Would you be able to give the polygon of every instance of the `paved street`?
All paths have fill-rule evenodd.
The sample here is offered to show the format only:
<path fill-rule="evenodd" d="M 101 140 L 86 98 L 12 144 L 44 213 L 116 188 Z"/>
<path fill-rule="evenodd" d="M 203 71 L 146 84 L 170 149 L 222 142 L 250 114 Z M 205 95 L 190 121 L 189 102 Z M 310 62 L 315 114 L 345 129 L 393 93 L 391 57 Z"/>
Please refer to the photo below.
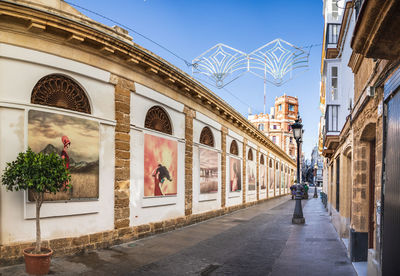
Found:
<path fill-rule="evenodd" d="M 320 199 L 313 199 L 310 193 L 310 199 L 304 202 L 304 213 L 307 223 L 303 226 L 291 225 L 291 219 L 294 206 L 294 201 L 284 198 L 274 199 L 262 204 L 202 223 L 171 232 L 122 245 L 106 250 L 95 251 L 79 256 L 59 258 L 52 258 L 51 274 L 58 275 L 213 275 L 357 275 L 346 255 L 343 245 L 329 220 L 329 216 L 323 209 Z M 0 276 L 13 275 L 25 275 L 23 265 L 0 269 Z"/>

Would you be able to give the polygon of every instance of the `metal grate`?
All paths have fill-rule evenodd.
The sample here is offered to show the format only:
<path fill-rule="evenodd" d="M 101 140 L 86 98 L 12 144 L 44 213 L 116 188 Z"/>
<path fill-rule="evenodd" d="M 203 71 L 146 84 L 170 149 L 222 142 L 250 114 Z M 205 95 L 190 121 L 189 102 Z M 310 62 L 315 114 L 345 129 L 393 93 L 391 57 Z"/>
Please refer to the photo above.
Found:
<path fill-rule="evenodd" d="M 44 77 L 40 79 L 33 89 L 31 96 L 31 103 L 67 109 L 90 114 L 91 110 L 88 98 L 83 90 L 76 82 L 69 78 L 65 76 L 57 74 L 53 74 Z"/>
<path fill-rule="evenodd" d="M 162 132 L 168 134 L 172 135 L 172 126 L 168 115 L 161 106 L 152 106 L 148 111 L 146 115 L 145 122 L 145 128 L 147 128 Z"/>
<path fill-rule="evenodd" d="M 248 160 L 253 161 L 253 153 L 252 149 L 249 149 L 248 154 Z"/>
<path fill-rule="evenodd" d="M 234 140 L 233 140 L 230 146 L 230 153 L 234 155 L 238 155 L 238 146 L 236 141 Z"/>
<path fill-rule="evenodd" d="M 200 135 L 200 143 L 206 145 L 211 146 L 209 147 L 214 147 L 214 138 L 212 132 L 210 128 L 206 126 L 207 127 L 204 127 Z"/>

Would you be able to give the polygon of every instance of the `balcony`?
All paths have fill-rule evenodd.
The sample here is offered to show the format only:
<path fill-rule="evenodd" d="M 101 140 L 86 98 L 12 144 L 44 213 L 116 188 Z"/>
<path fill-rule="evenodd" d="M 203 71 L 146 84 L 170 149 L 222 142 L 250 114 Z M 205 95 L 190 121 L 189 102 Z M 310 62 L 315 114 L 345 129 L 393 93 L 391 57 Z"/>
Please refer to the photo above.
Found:
<path fill-rule="evenodd" d="M 339 125 L 339 105 L 327 105 L 325 115 L 325 125 L 323 131 L 324 134 L 323 139 L 323 149 L 322 153 L 324 157 L 329 157 L 332 155 L 339 144 L 339 136 L 340 132 Z"/>
<path fill-rule="evenodd" d="M 325 39 L 326 43 L 325 45 L 326 49 L 326 58 L 329 59 L 336 58 L 338 54 L 337 44 L 339 39 L 340 30 L 341 24 L 333 23 L 328 23 L 326 28 L 326 35 Z"/>
<path fill-rule="evenodd" d="M 326 133 L 328 133 L 332 134 L 337 133 L 337 135 L 340 131 L 338 122 L 339 106 L 340 105 L 328 105 L 326 106 L 325 119 L 325 127 Z"/>

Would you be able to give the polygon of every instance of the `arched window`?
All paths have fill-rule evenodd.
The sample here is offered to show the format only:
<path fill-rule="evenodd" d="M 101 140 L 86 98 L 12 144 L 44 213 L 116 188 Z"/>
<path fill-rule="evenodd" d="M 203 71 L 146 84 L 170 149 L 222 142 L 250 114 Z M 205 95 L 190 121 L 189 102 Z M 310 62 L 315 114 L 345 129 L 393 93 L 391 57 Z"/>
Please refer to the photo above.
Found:
<path fill-rule="evenodd" d="M 31 96 L 31 103 L 61 108 L 91 114 L 91 109 L 90 105 L 89 100 L 84 91 L 74 80 L 63 75 L 56 74 L 52 74 L 44 77 L 40 79 L 34 87 Z"/>
<path fill-rule="evenodd" d="M 146 115 L 145 122 L 145 128 L 147 128 L 162 132 L 168 134 L 172 135 L 172 126 L 169 117 L 167 113 L 162 107 L 158 106 L 152 106 L 148 111 Z"/>
<path fill-rule="evenodd" d="M 272 168 L 273 168 L 272 159 L 270 159 L 269 162 L 269 167 Z"/>
<path fill-rule="evenodd" d="M 283 172 L 284 166 L 282 163 L 281 168 L 282 173 Z"/>
<path fill-rule="evenodd" d="M 238 155 L 238 146 L 236 141 L 234 139 L 231 143 L 230 148 L 230 153 L 234 155 Z"/>
<path fill-rule="evenodd" d="M 252 149 L 249 149 L 248 154 L 248 160 L 253 161 L 253 153 Z"/>
<path fill-rule="evenodd" d="M 206 145 L 211 146 L 209 147 L 214 147 L 214 138 L 212 132 L 210 128 L 206 126 L 206 127 L 203 128 L 201 133 L 200 136 L 200 143 Z"/>
<path fill-rule="evenodd" d="M 261 153 L 260 162 L 260 164 L 264 165 L 264 157 Z"/>
<path fill-rule="evenodd" d="M 276 162 L 276 170 L 279 170 L 279 162 Z"/>

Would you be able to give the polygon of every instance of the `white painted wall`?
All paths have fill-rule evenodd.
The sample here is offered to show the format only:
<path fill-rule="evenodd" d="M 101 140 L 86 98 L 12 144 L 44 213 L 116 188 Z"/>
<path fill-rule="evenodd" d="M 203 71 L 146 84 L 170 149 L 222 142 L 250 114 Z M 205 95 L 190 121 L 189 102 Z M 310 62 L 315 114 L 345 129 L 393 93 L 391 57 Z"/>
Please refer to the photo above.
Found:
<path fill-rule="evenodd" d="M 226 205 L 227 207 L 242 204 L 243 196 L 243 191 L 231 192 L 230 189 L 230 157 L 232 157 L 240 159 L 242 165 L 241 169 L 242 189 L 244 184 L 243 177 L 243 143 L 240 141 L 243 141 L 243 137 L 242 137 L 236 133 L 228 129 L 228 133 L 226 139 L 226 154 L 227 152 L 226 169 Z M 231 142 L 235 139 L 238 145 L 238 156 L 232 155 L 229 153 Z"/>
<path fill-rule="evenodd" d="M 339 105 L 338 118 L 338 130 L 340 131 L 343 127 L 349 112 L 350 101 L 354 107 L 353 97 L 354 99 L 354 76 L 351 69 L 348 65 L 352 52 L 351 46 L 350 45 L 353 32 L 355 25 L 355 11 L 353 11 L 349 20 L 348 29 L 345 33 L 343 47 L 342 51 L 337 59 L 326 59 L 325 61 L 327 65 L 326 78 L 326 105 L 330 105 L 332 104 Z M 332 69 L 334 66 L 338 67 L 338 98 L 335 100 L 333 100 L 331 83 Z"/>
<path fill-rule="evenodd" d="M 148 223 L 161 221 L 181 216 L 184 216 L 185 200 L 184 174 L 185 162 L 185 116 L 183 112 L 183 105 L 151 89 L 136 83 L 136 93 L 131 93 L 131 168 L 130 172 L 131 176 L 130 195 L 130 225 L 135 226 Z M 144 197 L 144 135 L 145 133 L 176 141 L 178 144 L 177 177 L 177 195 Z M 144 128 L 145 118 L 148 110 L 155 105 L 163 107 L 170 118 L 172 125 L 172 135 L 165 134 L 160 132 Z"/>
<path fill-rule="evenodd" d="M 267 198 L 268 186 L 268 152 L 262 149 L 260 149 L 260 153 L 259 160 L 260 160 L 262 154 L 264 157 L 264 165 L 266 181 L 266 189 L 261 189 L 261 184 L 262 186 L 261 179 L 261 170 L 262 166 L 260 165 L 259 171 L 260 169 L 259 176 L 259 199 L 263 199 Z"/>
<path fill-rule="evenodd" d="M 269 154 L 268 158 L 268 188 L 267 186 L 268 192 L 268 198 L 271 198 L 275 196 L 275 157 L 271 154 Z M 274 184 L 273 183 L 273 187 L 270 187 L 271 180 Z M 270 164 L 269 165 L 270 160 L 272 163 L 272 167 L 269 166 Z"/>
<path fill-rule="evenodd" d="M 258 200 L 257 199 L 257 190 L 254 190 L 250 191 L 249 188 L 249 167 L 252 166 L 254 166 L 256 170 L 257 169 L 256 156 L 256 145 L 248 141 L 248 145 L 246 147 L 246 152 L 248 155 L 249 150 L 252 150 L 253 154 L 253 161 L 251 161 L 246 158 L 246 164 L 247 162 L 246 169 L 246 202 L 250 202 Z M 258 183 L 254 184 L 257 185 L 257 184 Z"/>
<path fill-rule="evenodd" d="M 220 209 L 221 207 L 221 181 L 222 177 L 221 170 L 221 125 L 215 121 L 196 111 L 196 117 L 193 122 L 193 144 L 194 142 L 193 151 L 193 191 L 192 212 L 195 214 Z M 199 149 L 203 148 L 217 152 L 218 152 L 218 193 L 200 194 L 200 164 Z M 208 125 L 213 134 L 214 140 L 214 148 L 199 143 L 200 139 L 201 130 Z"/>
<path fill-rule="evenodd" d="M 115 125 L 114 104 L 114 87 L 108 83 L 110 75 L 109 73 L 87 65 L 36 51 L 0 43 L 0 170 L 3 171 L 7 162 L 14 160 L 19 152 L 23 151 L 27 148 L 28 134 L 27 118 L 28 110 L 32 109 L 74 116 L 99 122 L 100 139 L 99 154 L 100 167 L 99 196 L 98 200 L 58 202 L 43 202 L 41 216 L 42 240 L 75 236 L 114 229 L 114 129 Z M 61 109 L 30 104 L 31 92 L 37 81 L 46 75 L 54 73 L 63 74 L 77 81 L 87 93 L 92 109 L 92 115 L 84 114 Z M 35 223 L 32 203 L 27 203 L 25 192 L 8 192 L 1 186 L 0 191 L 0 242 L 4 244 L 15 242 L 30 241 L 35 240 Z"/>

